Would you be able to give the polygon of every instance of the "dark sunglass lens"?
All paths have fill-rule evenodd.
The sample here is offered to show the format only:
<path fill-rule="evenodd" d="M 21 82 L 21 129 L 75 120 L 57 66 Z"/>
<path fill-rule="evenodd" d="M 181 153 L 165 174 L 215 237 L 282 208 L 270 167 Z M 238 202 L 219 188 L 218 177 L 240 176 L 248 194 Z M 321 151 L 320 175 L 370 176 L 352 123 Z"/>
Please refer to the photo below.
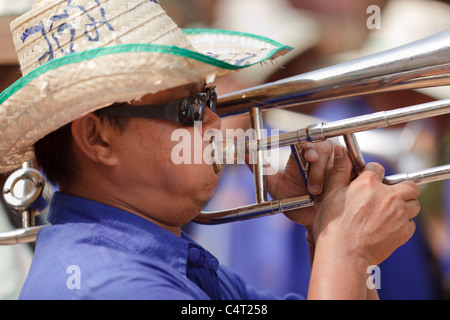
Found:
<path fill-rule="evenodd" d="M 215 113 L 216 112 L 217 100 L 217 94 L 215 90 L 214 89 L 209 92 L 208 102 L 207 100 L 208 107 L 211 111 Z"/>
<path fill-rule="evenodd" d="M 203 99 L 199 98 L 195 98 L 192 102 L 192 105 L 191 105 L 194 110 L 194 117 L 195 121 L 202 121 L 203 119 L 206 108 L 205 102 Z"/>
<path fill-rule="evenodd" d="M 182 125 L 187 126 L 193 126 L 194 124 L 194 113 L 190 103 L 189 99 L 183 99 L 180 104 L 179 111 L 179 120 Z"/>

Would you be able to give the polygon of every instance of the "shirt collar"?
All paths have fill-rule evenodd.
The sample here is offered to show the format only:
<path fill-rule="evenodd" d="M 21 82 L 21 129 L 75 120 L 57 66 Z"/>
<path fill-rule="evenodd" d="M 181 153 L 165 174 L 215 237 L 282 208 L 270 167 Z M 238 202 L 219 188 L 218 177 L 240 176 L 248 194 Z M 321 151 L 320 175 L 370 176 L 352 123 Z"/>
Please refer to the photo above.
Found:
<path fill-rule="evenodd" d="M 157 257 L 165 260 L 167 264 L 185 274 L 190 244 L 198 247 L 198 245 L 183 232 L 181 238 L 146 219 L 126 211 L 83 198 L 56 191 L 52 198 L 48 215 L 48 220 L 52 225 L 69 223 L 86 224 L 94 224 L 97 229 L 101 232 L 101 237 L 107 241 L 106 245 L 122 250 L 131 251 L 149 257 Z"/>

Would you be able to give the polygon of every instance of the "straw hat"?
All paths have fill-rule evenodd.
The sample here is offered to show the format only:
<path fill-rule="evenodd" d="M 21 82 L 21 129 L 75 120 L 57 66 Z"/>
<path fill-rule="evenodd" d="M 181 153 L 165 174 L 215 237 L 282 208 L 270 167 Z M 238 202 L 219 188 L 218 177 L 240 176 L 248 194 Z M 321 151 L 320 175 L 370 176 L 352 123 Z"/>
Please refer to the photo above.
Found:
<path fill-rule="evenodd" d="M 0 95 L 0 172 L 10 171 L 33 157 L 33 144 L 47 134 L 83 115 L 116 102 L 136 100 L 147 94 L 157 92 L 201 80 L 209 83 L 219 76 L 283 55 L 293 48 L 263 37 L 231 31 L 195 29 L 181 30 L 167 15 L 156 0 L 38 0 L 31 10 L 12 22 L 11 29 L 23 76 Z"/>

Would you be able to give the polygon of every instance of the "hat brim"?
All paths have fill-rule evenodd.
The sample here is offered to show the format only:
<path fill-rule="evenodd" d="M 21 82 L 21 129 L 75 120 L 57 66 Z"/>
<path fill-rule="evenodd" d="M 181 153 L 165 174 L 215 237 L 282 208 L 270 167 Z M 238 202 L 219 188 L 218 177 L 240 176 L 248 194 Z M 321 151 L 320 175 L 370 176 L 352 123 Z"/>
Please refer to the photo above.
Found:
<path fill-rule="evenodd" d="M 116 102 L 125 102 L 138 99 L 145 95 L 202 80 L 210 83 L 216 77 L 286 54 L 292 48 L 263 37 L 243 33 L 218 30 L 189 29 L 184 31 L 197 51 L 170 46 L 146 44 L 123 44 L 75 53 L 50 61 L 31 71 L 0 94 L 0 172 L 7 172 L 16 168 L 34 156 L 33 147 L 34 143 L 49 133 L 88 113 Z"/>

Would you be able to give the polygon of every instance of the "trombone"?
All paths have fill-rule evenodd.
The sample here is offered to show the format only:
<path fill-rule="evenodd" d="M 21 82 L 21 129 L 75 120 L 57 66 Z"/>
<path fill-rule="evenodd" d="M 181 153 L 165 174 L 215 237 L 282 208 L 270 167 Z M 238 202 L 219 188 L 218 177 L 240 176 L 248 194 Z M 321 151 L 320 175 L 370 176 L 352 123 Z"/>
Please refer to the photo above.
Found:
<path fill-rule="evenodd" d="M 216 114 L 223 117 L 249 113 L 251 127 L 256 133 L 254 139 L 247 142 L 237 143 L 233 141 L 212 141 L 216 159 L 215 167 L 218 171 L 225 165 L 236 160 L 241 155 L 255 154 L 253 169 L 255 184 L 256 204 L 216 212 L 201 212 L 193 221 L 202 224 L 217 224 L 250 219 L 308 207 L 314 205 L 314 197 L 307 195 L 272 201 L 267 200 L 264 182 L 264 151 L 284 147 L 290 147 L 305 180 L 307 179 L 308 164 L 303 158 L 301 144 L 307 141 L 315 142 L 334 137 L 342 136 L 353 161 L 356 172 L 361 171 L 365 164 L 354 133 L 363 131 L 450 113 L 450 99 L 443 100 L 356 117 L 328 123 L 317 123 L 295 131 L 274 136 L 262 137 L 262 110 L 272 108 L 285 108 L 329 100 L 374 93 L 450 85 L 450 29 L 438 34 L 392 49 L 343 63 L 228 94 L 219 97 Z M 408 180 L 421 184 L 450 178 L 450 164 L 411 173 L 406 173 L 385 177 L 383 182 L 393 184 Z M 33 179 L 27 175 L 13 174 L 9 177 L 13 182 L 5 183 L 4 194 L 11 193 L 11 185 L 18 186 L 20 180 L 27 179 L 22 185 L 35 185 L 27 189 L 38 193 L 39 203 L 48 203 L 47 186 L 33 168 L 22 168 L 21 170 L 33 170 Z M 0 244 L 10 244 L 34 241 L 37 233 L 43 226 L 34 226 L 28 222 L 33 219 L 25 219 L 24 228 L 0 234 Z M 5 197 L 10 206 L 23 215 L 29 216 L 38 211 L 33 204 L 10 204 Z M 26 192 L 21 191 L 24 197 L 31 198 Z"/>

